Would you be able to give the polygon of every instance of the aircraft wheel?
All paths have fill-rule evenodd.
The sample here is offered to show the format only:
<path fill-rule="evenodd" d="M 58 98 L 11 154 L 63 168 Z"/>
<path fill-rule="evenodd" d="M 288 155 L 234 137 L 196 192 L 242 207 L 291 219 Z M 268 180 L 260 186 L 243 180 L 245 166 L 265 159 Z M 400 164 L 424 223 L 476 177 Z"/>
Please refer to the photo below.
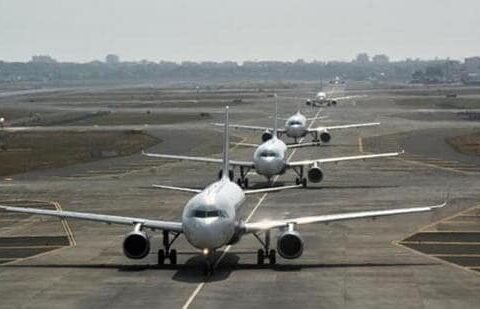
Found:
<path fill-rule="evenodd" d="M 177 251 L 174 249 L 173 248 L 170 252 L 169 256 L 170 264 L 172 265 L 176 265 L 177 263 Z"/>
<path fill-rule="evenodd" d="M 163 249 L 159 249 L 161 250 L 158 250 L 158 265 L 164 265 L 165 261 L 165 251 Z"/>
<path fill-rule="evenodd" d="M 300 184 L 300 178 L 297 177 L 295 180 L 295 184 L 298 185 Z"/>
<path fill-rule="evenodd" d="M 214 270 L 213 262 L 212 264 L 210 261 L 206 261 L 205 265 L 204 266 L 204 270 L 203 272 L 205 276 L 209 276 L 213 274 Z"/>
<path fill-rule="evenodd" d="M 257 264 L 260 265 L 264 265 L 264 260 L 265 258 L 264 251 L 263 249 L 259 249 L 257 252 Z"/>
<path fill-rule="evenodd" d="M 302 185 L 305 189 L 307 186 L 307 180 L 308 179 L 304 178 L 302 180 Z"/>
<path fill-rule="evenodd" d="M 249 185 L 249 183 L 248 178 L 245 178 L 244 181 L 244 188 L 247 189 Z"/>
<path fill-rule="evenodd" d="M 271 265 L 275 265 L 276 263 L 276 251 L 273 249 L 271 249 L 269 253 L 269 257 L 268 255 L 269 260 L 269 264 Z"/>
<path fill-rule="evenodd" d="M 240 178 L 238 179 L 237 180 L 238 187 L 239 185 L 241 188 L 242 184 L 242 180 Z"/>

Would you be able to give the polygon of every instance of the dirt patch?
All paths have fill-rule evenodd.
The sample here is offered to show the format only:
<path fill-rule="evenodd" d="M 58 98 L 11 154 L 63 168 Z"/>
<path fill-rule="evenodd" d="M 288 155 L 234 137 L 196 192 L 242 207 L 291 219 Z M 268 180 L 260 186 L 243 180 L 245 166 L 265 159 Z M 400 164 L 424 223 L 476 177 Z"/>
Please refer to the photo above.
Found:
<path fill-rule="evenodd" d="M 452 137 L 447 139 L 448 143 L 459 152 L 464 154 L 480 156 L 480 131 L 469 134 Z"/>
<path fill-rule="evenodd" d="M 171 124 L 176 123 L 196 121 L 206 119 L 210 119 L 211 115 L 208 113 L 153 113 L 148 111 L 144 113 L 108 113 L 98 114 L 94 117 L 86 118 L 68 123 L 68 125 L 141 125 L 145 124 L 152 125 Z"/>
<path fill-rule="evenodd" d="M 440 97 L 426 97 L 404 98 L 395 99 L 395 103 L 401 106 L 407 107 L 418 108 L 427 108 L 450 109 L 475 109 L 480 108 L 480 98 L 476 97 L 462 97 L 452 98 Z"/>
<path fill-rule="evenodd" d="M 0 136 L 0 142 L 2 149 L 0 152 L 0 159 L 2 163 L 0 166 L 0 175 L 11 175 L 37 169 L 45 169 L 59 167 L 108 158 L 128 155 L 139 152 L 142 150 L 159 143 L 160 140 L 142 132 L 132 131 L 126 131 L 122 132 L 114 131 L 103 131 L 101 132 L 20 132 L 14 133 L 2 132 Z"/>

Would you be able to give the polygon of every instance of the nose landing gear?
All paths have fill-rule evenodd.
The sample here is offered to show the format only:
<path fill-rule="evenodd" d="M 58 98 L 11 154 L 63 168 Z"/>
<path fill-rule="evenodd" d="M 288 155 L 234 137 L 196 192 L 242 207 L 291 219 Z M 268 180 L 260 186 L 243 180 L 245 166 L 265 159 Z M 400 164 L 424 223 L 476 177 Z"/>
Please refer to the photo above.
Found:
<path fill-rule="evenodd" d="M 215 257 L 215 251 L 213 250 L 211 251 L 209 251 L 205 254 L 204 252 L 205 258 L 205 262 L 204 266 L 203 273 L 205 276 L 210 276 L 214 274 L 216 260 Z"/>
<path fill-rule="evenodd" d="M 177 239 L 180 234 L 175 232 L 174 236 L 170 242 L 169 236 L 170 232 L 164 230 L 163 233 L 163 243 L 164 249 L 162 249 L 158 250 L 158 265 L 163 265 L 165 264 L 165 260 L 168 259 L 169 260 L 171 265 L 176 265 L 177 263 L 177 251 L 174 249 L 170 249 L 175 240 Z"/>

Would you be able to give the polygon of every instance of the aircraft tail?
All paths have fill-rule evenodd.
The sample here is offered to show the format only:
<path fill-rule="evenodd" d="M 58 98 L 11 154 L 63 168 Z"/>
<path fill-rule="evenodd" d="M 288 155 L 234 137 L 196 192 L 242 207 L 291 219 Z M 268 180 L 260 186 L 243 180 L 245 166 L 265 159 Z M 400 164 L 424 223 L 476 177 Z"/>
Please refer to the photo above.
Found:
<path fill-rule="evenodd" d="M 225 178 L 230 179 L 229 176 L 230 165 L 229 162 L 229 106 L 226 106 L 225 111 L 224 130 L 224 134 L 223 155 L 223 164 L 222 175 L 222 179 Z"/>
<path fill-rule="evenodd" d="M 276 93 L 275 96 L 275 105 L 274 126 L 273 135 L 275 138 L 279 135 L 277 135 L 278 123 L 278 97 Z"/>

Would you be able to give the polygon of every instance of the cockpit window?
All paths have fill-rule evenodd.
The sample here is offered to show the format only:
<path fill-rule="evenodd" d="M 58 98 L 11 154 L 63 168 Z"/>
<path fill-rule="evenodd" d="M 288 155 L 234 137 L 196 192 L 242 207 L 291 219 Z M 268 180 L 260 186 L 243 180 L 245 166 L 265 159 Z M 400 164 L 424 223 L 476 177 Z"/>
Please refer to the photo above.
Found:
<path fill-rule="evenodd" d="M 276 153 L 271 151 L 263 151 L 261 154 L 262 157 L 276 157 Z"/>
<path fill-rule="evenodd" d="M 289 122 L 289 125 L 299 125 L 303 124 L 299 121 L 293 120 Z"/>
<path fill-rule="evenodd" d="M 193 217 L 200 218 L 208 218 L 219 217 L 223 217 L 222 212 L 218 210 L 209 210 L 211 211 L 203 210 L 197 210 L 193 211 Z"/>

